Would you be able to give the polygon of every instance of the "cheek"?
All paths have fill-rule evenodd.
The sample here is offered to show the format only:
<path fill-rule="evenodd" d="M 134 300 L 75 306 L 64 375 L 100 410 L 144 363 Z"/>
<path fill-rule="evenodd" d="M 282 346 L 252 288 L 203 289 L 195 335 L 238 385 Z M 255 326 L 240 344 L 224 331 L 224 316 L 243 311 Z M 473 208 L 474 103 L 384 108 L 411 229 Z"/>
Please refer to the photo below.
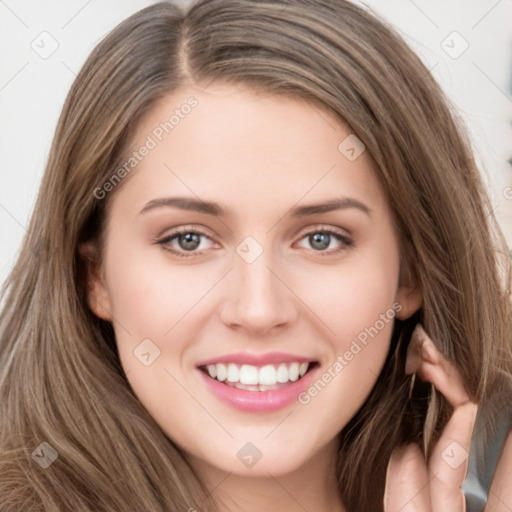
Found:
<path fill-rule="evenodd" d="M 355 254 L 342 265 L 337 268 L 315 273 L 315 280 L 308 279 L 309 292 L 306 296 L 306 288 L 301 289 L 306 302 L 322 321 L 324 337 L 330 342 L 330 348 L 323 363 L 324 373 L 319 376 L 321 381 L 317 389 L 322 389 L 323 383 L 333 383 L 328 393 L 323 393 L 318 403 L 328 407 L 333 403 L 344 404 L 346 413 L 353 414 L 365 399 L 376 381 L 388 353 L 396 312 L 400 310 L 400 306 L 396 301 L 397 285 L 399 269 L 399 256 L 394 246 L 388 243 L 386 251 L 378 250 L 366 252 L 359 257 Z"/>
<path fill-rule="evenodd" d="M 116 255 L 112 253 L 111 264 L 107 271 L 114 318 L 137 336 L 161 338 L 167 333 L 205 296 L 212 284 L 205 277 L 205 271 L 198 272 L 197 267 L 170 264 L 159 250 L 154 250 L 152 254 L 139 257 L 135 254 L 117 259 Z M 124 261 L 122 267 L 115 263 L 120 260 Z"/>
<path fill-rule="evenodd" d="M 310 411 L 333 410 L 338 412 L 331 417 L 333 432 L 341 429 L 359 409 L 371 391 L 381 371 L 388 353 L 396 313 L 401 307 L 396 301 L 397 285 L 399 270 L 399 255 L 394 245 L 388 243 L 373 251 L 367 251 L 359 258 L 354 256 L 348 264 L 337 272 L 332 272 L 323 294 L 318 293 L 316 297 L 318 311 L 323 311 L 322 318 L 332 331 L 329 336 L 333 350 L 324 364 L 323 371 L 315 382 L 301 399 L 301 403 L 312 405 L 307 407 Z M 386 250 L 376 250 L 386 246 Z"/>
<path fill-rule="evenodd" d="M 200 328 L 199 314 L 204 315 L 204 307 L 209 290 L 215 282 L 215 275 L 211 276 L 211 268 L 200 272 L 195 266 L 170 264 L 166 254 L 158 248 L 141 254 L 135 250 L 124 250 L 122 245 L 116 246 L 112 245 L 105 260 L 107 280 L 111 302 L 113 320 L 119 356 L 126 375 L 141 401 L 148 403 L 152 401 L 152 395 L 161 383 L 158 379 L 164 375 L 168 385 L 175 383 L 164 371 L 181 372 L 178 367 L 182 365 L 190 340 L 196 337 L 192 334 Z"/>
<path fill-rule="evenodd" d="M 325 327 L 324 331 L 339 351 L 345 349 L 347 343 L 376 324 L 379 331 L 386 331 L 390 336 L 390 330 L 385 328 L 392 323 L 395 312 L 393 305 L 396 301 L 398 273 L 398 259 L 386 258 L 384 254 L 379 257 L 378 252 L 374 258 L 359 258 L 355 255 L 343 265 L 315 271 L 314 276 L 302 281 L 303 286 L 298 287 L 300 295 L 322 321 Z M 386 316 L 385 326 L 382 325 L 381 314 Z"/>
<path fill-rule="evenodd" d="M 168 422 L 169 407 L 162 408 L 162 397 L 167 397 L 168 403 L 183 410 L 190 409 L 190 397 L 180 387 L 178 383 L 183 381 L 182 364 L 194 332 L 200 328 L 197 318 L 202 311 L 204 299 L 215 280 L 209 278 L 211 270 L 200 272 L 193 266 L 171 264 L 164 253 L 159 250 L 146 252 L 143 257 L 135 252 L 113 247 L 106 260 L 106 270 L 112 306 L 117 346 L 122 366 L 132 389 L 151 414 L 163 424 Z M 179 431 L 182 425 L 174 426 L 173 434 L 181 435 Z"/>

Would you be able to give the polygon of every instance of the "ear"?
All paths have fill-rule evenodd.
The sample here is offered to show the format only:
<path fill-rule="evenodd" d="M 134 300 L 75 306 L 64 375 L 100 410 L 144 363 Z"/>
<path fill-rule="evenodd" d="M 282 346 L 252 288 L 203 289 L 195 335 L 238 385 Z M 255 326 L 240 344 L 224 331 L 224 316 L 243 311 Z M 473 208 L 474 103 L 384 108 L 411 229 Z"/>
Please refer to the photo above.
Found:
<path fill-rule="evenodd" d="M 110 297 L 102 271 L 97 246 L 94 242 L 91 241 L 79 244 L 78 251 L 84 263 L 85 270 L 84 283 L 86 287 L 88 305 L 94 314 L 101 319 L 108 321 L 112 321 L 112 311 Z"/>
<path fill-rule="evenodd" d="M 405 320 L 412 316 L 422 305 L 422 297 L 417 278 L 410 271 L 408 266 L 402 266 L 400 272 L 400 281 L 398 291 L 397 289 L 396 301 L 402 306 L 400 310 L 396 309 L 396 316 L 401 320 Z"/>

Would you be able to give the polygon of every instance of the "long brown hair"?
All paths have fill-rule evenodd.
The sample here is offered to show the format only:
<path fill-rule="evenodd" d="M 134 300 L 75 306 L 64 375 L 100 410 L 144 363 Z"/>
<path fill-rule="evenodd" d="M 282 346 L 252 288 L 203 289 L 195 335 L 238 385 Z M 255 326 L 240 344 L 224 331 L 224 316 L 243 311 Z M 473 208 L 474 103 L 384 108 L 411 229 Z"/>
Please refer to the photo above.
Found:
<path fill-rule="evenodd" d="M 76 248 L 86 240 L 102 240 L 109 205 L 119 188 L 100 201 L 93 192 L 109 180 L 122 163 L 140 118 L 162 98 L 188 83 L 207 85 L 213 81 L 250 86 L 259 91 L 304 99 L 337 116 L 364 144 L 388 198 L 401 239 L 401 278 L 414 280 L 422 291 L 423 307 L 408 320 L 395 322 L 391 349 L 382 372 L 367 401 L 340 434 L 340 452 L 337 473 L 342 500 L 351 512 L 382 511 L 385 471 L 392 448 L 403 442 L 421 442 L 427 455 L 450 413 L 450 405 L 430 386 L 417 386 L 412 400 L 408 400 L 408 381 L 404 373 L 405 352 L 414 326 L 419 321 L 441 350 L 460 370 L 471 397 L 488 405 L 479 414 L 482 436 L 494 433 L 496 412 L 509 399 L 512 373 L 510 279 L 510 260 L 462 126 L 431 74 L 391 27 L 373 15 L 345 0 L 202 0 L 183 11 L 170 3 L 160 3 L 138 12 L 117 26 L 93 51 L 71 87 L 59 121 L 32 218 L 17 261 L 1 293 L 5 301 L 0 327 L 0 507 L 1 511 L 38 510 L 80 511 L 189 510 L 215 511 L 217 507 L 179 449 L 164 433 L 134 395 L 121 369 L 111 324 L 93 315 L 86 302 L 85 266 Z M 57 459 L 45 470 L 36 463 L 33 454 L 43 442 L 56 451 Z"/>

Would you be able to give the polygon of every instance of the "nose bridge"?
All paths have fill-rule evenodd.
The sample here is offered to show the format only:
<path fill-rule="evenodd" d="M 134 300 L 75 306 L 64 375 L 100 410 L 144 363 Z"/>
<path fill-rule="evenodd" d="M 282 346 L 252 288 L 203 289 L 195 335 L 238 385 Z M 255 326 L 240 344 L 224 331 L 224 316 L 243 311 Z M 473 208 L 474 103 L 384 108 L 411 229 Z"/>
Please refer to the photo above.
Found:
<path fill-rule="evenodd" d="M 289 290 L 275 274 L 279 275 L 279 268 L 271 248 L 262 246 L 249 239 L 237 246 L 237 254 L 234 259 L 234 269 L 230 273 L 231 285 L 224 309 L 223 318 L 226 323 L 240 325 L 251 331 L 266 331 L 276 326 L 285 324 L 293 319 L 295 313 Z"/>

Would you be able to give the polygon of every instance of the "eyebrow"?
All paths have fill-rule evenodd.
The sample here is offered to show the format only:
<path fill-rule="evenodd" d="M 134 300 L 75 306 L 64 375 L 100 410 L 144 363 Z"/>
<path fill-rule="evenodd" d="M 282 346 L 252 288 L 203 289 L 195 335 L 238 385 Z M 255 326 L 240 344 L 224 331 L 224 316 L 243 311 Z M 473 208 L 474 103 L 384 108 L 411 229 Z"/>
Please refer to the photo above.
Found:
<path fill-rule="evenodd" d="M 146 204 L 139 213 L 139 215 L 143 214 L 155 209 L 165 207 L 173 207 L 188 211 L 193 211 L 219 217 L 229 217 L 229 212 L 216 202 L 200 200 L 187 197 L 166 197 L 152 200 Z M 367 206 L 355 198 L 345 197 L 340 197 L 321 203 L 294 207 L 289 212 L 290 217 L 301 217 L 344 209 L 351 208 L 355 208 L 360 210 L 371 217 L 372 210 Z"/>

